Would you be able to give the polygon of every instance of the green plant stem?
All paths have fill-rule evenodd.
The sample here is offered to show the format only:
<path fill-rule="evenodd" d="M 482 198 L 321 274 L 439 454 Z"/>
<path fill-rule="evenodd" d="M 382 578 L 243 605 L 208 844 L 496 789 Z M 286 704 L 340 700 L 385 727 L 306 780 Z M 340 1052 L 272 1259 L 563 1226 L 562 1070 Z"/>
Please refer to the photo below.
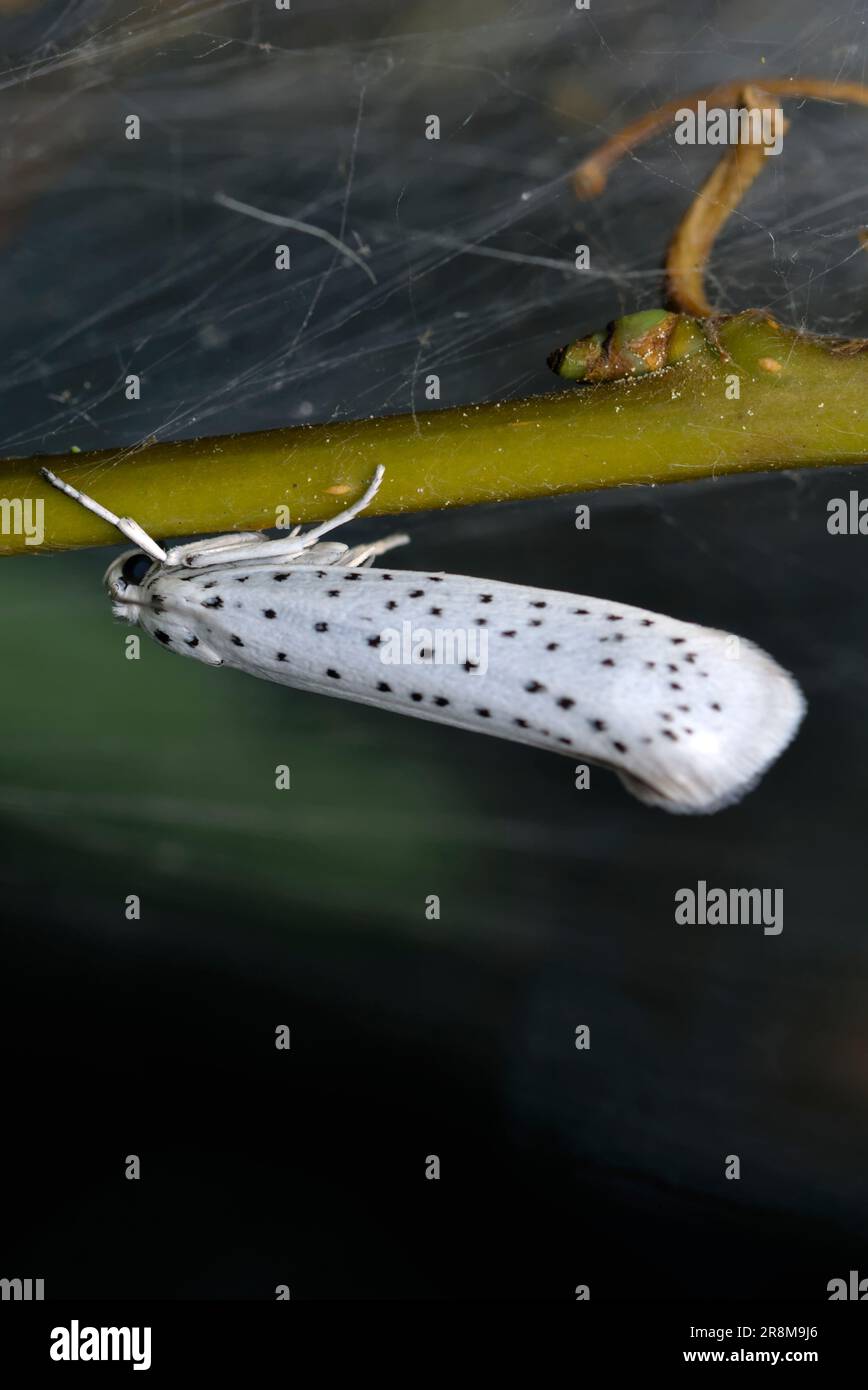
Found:
<path fill-rule="evenodd" d="M 517 401 L 457 407 L 434 412 L 160 444 L 128 452 L 106 451 L 50 458 L 56 472 L 120 515 L 131 515 L 157 538 L 275 526 L 277 506 L 287 504 L 293 525 L 332 516 L 359 494 L 380 462 L 387 472 L 370 516 L 588 490 L 615 485 L 670 482 L 749 471 L 853 464 L 868 459 L 868 347 L 863 343 L 809 337 L 784 328 L 754 310 L 739 315 L 707 321 L 714 342 L 662 371 Z M 0 462 L 0 497 L 44 499 L 45 536 L 42 547 L 26 545 L 24 535 L 0 535 L 0 553 L 34 553 L 119 542 L 113 529 L 49 487 L 38 474 L 44 458 Z M 739 378 L 739 399 L 731 396 L 733 377 Z"/>

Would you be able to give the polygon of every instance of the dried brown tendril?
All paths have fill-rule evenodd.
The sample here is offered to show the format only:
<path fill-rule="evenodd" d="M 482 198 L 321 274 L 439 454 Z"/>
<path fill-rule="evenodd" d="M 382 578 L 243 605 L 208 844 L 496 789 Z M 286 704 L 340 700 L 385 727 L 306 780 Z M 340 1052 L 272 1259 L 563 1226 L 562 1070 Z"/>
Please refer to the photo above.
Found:
<path fill-rule="evenodd" d="M 747 85 L 743 90 L 740 104 L 749 110 L 762 112 L 764 136 L 760 142 L 743 142 L 731 147 L 721 159 L 694 199 L 681 221 L 670 243 L 666 258 L 666 286 L 670 308 L 699 317 L 709 317 L 715 312 L 705 293 L 704 284 L 705 269 L 715 240 L 727 219 L 739 204 L 766 162 L 766 147 L 790 128 L 779 109 L 768 105 L 768 96 Z"/>
<path fill-rule="evenodd" d="M 709 106 L 736 106 L 746 87 L 754 87 L 771 96 L 817 99 L 839 103 L 853 103 L 868 106 L 868 86 L 858 83 L 838 83 L 818 78 L 763 78 L 741 79 L 673 100 L 628 124 L 602 144 L 578 166 L 574 174 L 574 185 L 577 196 L 584 198 L 594 198 L 603 191 L 612 168 L 623 157 L 657 134 L 669 128 L 679 112 L 684 109 L 696 110 L 701 100 Z"/>
<path fill-rule="evenodd" d="M 717 106 L 736 106 L 761 114 L 762 137 L 756 141 L 746 141 L 730 147 L 695 197 L 676 230 L 666 254 L 666 294 L 671 309 L 703 318 L 716 313 L 705 294 L 704 275 L 711 249 L 724 223 L 740 202 L 765 164 L 766 148 L 790 128 L 779 108 L 769 102 L 771 97 L 803 97 L 868 105 L 868 87 L 858 83 L 835 83 L 827 80 L 802 77 L 733 82 L 671 101 L 631 123 L 609 139 L 578 166 L 573 179 L 576 192 L 582 198 L 596 197 L 604 188 L 611 168 L 624 156 L 667 127 L 684 110 L 697 110 L 700 102 Z M 866 238 L 860 233 L 860 241 L 866 246 Z"/>

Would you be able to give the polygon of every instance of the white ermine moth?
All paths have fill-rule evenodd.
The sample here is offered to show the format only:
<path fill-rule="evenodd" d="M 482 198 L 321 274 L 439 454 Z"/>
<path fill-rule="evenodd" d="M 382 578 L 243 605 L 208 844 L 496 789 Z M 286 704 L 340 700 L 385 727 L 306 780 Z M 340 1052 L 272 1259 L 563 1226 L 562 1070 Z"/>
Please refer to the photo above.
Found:
<path fill-rule="evenodd" d="M 162 550 L 131 518 L 119 518 L 44 468 L 47 481 L 114 525 L 138 547 L 113 561 L 104 578 L 115 616 L 138 625 L 169 651 L 301 689 L 336 696 L 546 749 L 611 768 L 640 801 L 672 812 L 708 813 L 733 802 L 750 789 L 791 740 L 804 713 L 804 700 L 794 679 L 764 652 L 744 639 L 616 602 L 466 576 L 372 567 L 374 559 L 408 539 L 401 535 L 353 548 L 320 538 L 364 509 L 379 486 L 384 470 L 379 468 L 364 495 L 337 517 L 310 530 L 269 539 L 261 533 L 231 534 Z"/>

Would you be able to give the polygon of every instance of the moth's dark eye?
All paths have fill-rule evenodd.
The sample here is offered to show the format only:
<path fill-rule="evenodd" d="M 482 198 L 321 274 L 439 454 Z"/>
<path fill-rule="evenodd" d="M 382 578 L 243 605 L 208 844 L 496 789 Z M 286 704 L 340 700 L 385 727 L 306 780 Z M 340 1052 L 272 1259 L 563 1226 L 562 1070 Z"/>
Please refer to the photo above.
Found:
<path fill-rule="evenodd" d="M 139 585 L 153 564 L 152 559 L 141 551 L 129 556 L 124 563 L 121 573 L 121 577 L 128 585 Z"/>

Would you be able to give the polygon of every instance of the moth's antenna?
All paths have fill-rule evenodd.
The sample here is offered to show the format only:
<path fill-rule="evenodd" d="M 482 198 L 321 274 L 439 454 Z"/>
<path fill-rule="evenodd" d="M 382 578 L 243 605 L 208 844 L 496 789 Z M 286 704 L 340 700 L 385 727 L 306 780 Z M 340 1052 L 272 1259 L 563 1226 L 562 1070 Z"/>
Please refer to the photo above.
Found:
<path fill-rule="evenodd" d="M 362 496 L 349 506 L 337 516 L 315 527 L 304 534 L 302 538 L 306 545 L 318 540 L 321 536 L 350 520 L 364 510 L 379 490 L 385 471 L 384 465 L 378 465 L 371 481 Z"/>
<path fill-rule="evenodd" d="M 128 539 L 140 548 L 153 559 L 165 563 L 168 558 L 167 554 L 143 529 L 139 524 L 129 517 L 119 517 L 76 488 L 61 479 L 46 466 L 40 470 L 42 476 L 54 487 L 68 496 L 99 517 L 115 527 Z"/>

